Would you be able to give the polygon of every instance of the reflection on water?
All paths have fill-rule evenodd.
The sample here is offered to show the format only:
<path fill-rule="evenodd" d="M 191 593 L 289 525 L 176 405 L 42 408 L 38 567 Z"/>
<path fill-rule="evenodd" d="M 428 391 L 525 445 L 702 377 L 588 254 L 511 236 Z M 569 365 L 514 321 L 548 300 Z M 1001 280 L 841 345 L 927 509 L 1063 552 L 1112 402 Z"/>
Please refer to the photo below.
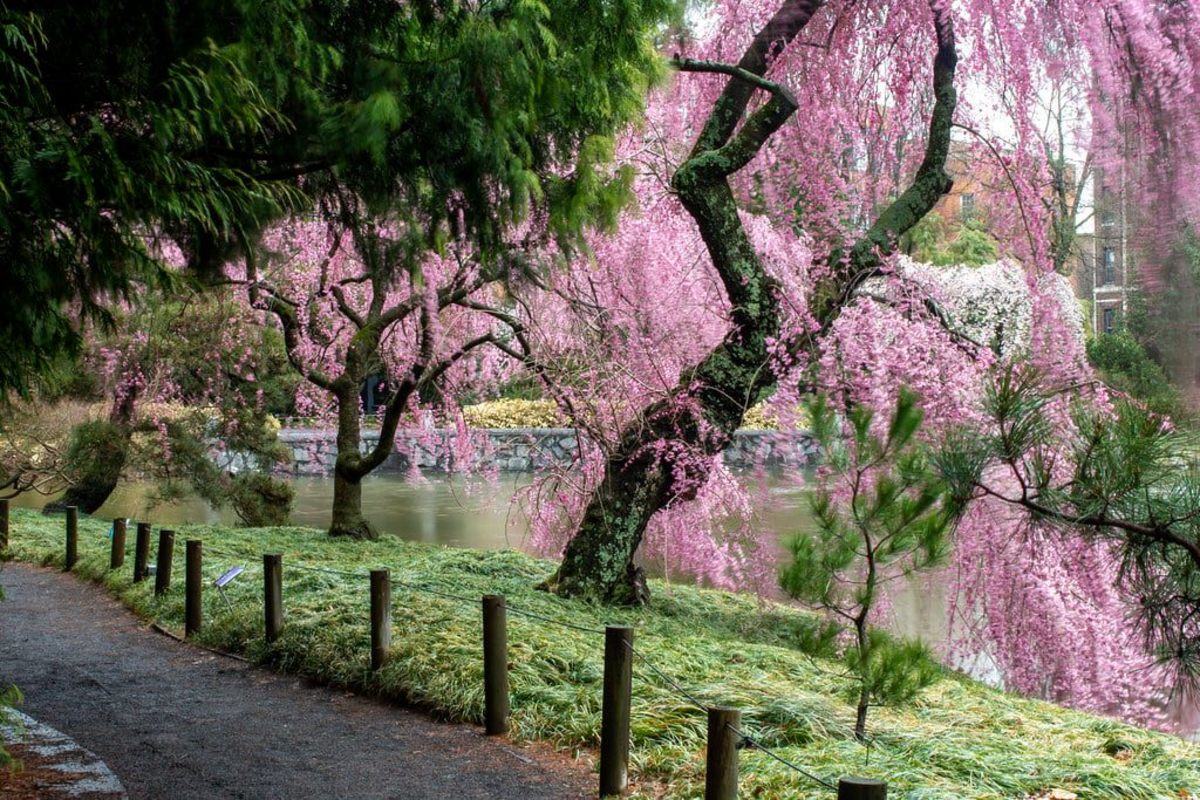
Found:
<path fill-rule="evenodd" d="M 514 492 L 531 481 L 527 474 L 509 475 L 495 482 L 438 475 L 418 484 L 399 475 L 383 473 L 363 480 L 364 515 L 382 533 L 420 542 L 481 549 L 515 548 L 526 549 L 527 521 L 511 502 Z M 216 510 L 203 500 L 193 497 L 155 503 L 151 484 L 125 481 L 95 515 L 102 518 L 127 517 L 160 525 L 187 523 L 238 524 L 231 509 Z M 896 588 L 892 623 L 898 633 L 937 645 L 946 638 L 943 592 L 941 585 L 926 586 L 922 584 Z M 782 544 L 787 535 L 811 523 L 806 491 L 799 477 L 769 479 L 766 487 L 771 496 L 756 520 L 764 536 Z M 320 528 L 328 527 L 333 493 L 332 478 L 302 477 L 292 480 L 296 493 L 290 520 L 298 525 Z M 42 507 L 48 498 L 26 495 L 14 501 L 17 506 Z M 651 575 L 661 571 L 648 564 Z M 673 580 L 685 577 L 673 572 Z"/>
<path fill-rule="evenodd" d="M 408 482 L 399 475 L 370 476 L 363 481 L 363 507 L 365 516 L 383 533 L 415 541 L 481 549 L 521 548 L 526 524 L 510 510 L 510 501 L 516 488 L 529 482 L 527 475 L 492 483 L 442 477 L 421 483 Z M 130 482 L 122 483 L 95 516 L 102 518 L 126 517 L 159 525 L 198 523 L 236 525 L 238 520 L 231 509 L 216 510 L 196 496 L 155 503 L 151 484 Z M 334 484 L 332 478 L 302 477 L 291 481 L 296 493 L 290 520 L 297 525 L 320 528 L 329 526 Z M 50 499 L 27 494 L 12 501 L 17 506 L 40 508 Z"/>

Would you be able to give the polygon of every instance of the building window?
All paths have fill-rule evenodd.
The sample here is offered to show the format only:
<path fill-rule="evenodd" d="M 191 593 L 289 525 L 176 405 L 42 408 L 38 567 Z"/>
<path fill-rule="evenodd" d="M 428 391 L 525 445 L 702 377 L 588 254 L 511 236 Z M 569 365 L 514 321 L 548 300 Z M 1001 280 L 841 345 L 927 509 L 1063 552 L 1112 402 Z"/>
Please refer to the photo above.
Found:
<path fill-rule="evenodd" d="M 1112 191 L 1108 185 L 1101 186 L 1099 201 L 1097 205 L 1101 224 L 1104 227 L 1110 227 L 1114 225 L 1116 220 L 1116 215 L 1113 209 L 1114 204 Z"/>
<path fill-rule="evenodd" d="M 974 193 L 964 193 L 961 197 L 961 214 L 964 221 L 969 221 L 974 217 L 976 210 L 976 199 Z"/>
<path fill-rule="evenodd" d="M 1112 333 L 1115 328 L 1116 309 L 1112 308 L 1107 308 L 1103 310 L 1103 322 L 1102 329 L 1104 333 Z"/>
<path fill-rule="evenodd" d="M 1115 259 L 1115 253 L 1112 247 L 1104 247 L 1102 251 L 1103 278 L 1102 285 L 1110 285 L 1115 284 L 1116 280 Z"/>

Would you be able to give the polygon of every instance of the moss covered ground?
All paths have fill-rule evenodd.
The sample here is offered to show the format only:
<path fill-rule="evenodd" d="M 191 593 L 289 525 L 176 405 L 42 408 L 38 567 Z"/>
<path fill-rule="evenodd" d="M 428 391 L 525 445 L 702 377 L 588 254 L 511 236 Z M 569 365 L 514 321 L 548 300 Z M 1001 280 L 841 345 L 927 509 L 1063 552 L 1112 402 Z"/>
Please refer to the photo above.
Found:
<path fill-rule="evenodd" d="M 311 679 L 424 707 L 447 719 L 480 722 L 483 706 L 479 602 L 484 593 L 503 593 L 508 600 L 513 738 L 546 740 L 568 750 L 593 751 L 598 746 L 603 640 L 594 630 L 610 622 L 635 625 L 635 647 L 648 661 L 635 662 L 631 760 L 636 797 L 694 798 L 703 795 L 704 714 L 648 666 L 649 661 L 701 702 L 742 707 L 745 731 L 784 759 L 829 782 L 847 773 L 882 778 L 890 783 L 890 798 L 1036 798 L 1055 788 L 1075 792 L 1081 800 L 1200 797 L 1200 745 L 1004 693 L 949 672 L 909 707 L 872 709 L 869 748 L 853 740 L 851 685 L 840 664 L 812 653 L 816 618 L 795 609 L 763 605 L 753 597 L 651 582 L 656 601 L 647 609 L 612 610 L 559 599 L 533 589 L 553 565 L 516 552 L 452 549 L 388 539 L 372 542 L 332 540 L 318 530 L 302 528 L 234 529 L 203 525 L 177 526 L 172 591 L 163 599 L 153 598 L 153 580 L 131 583 L 134 532 L 131 526 L 125 567 L 108 571 L 110 521 L 83 518 L 80 523 L 78 575 L 102 583 L 140 615 L 182 632 L 184 539 L 204 540 L 205 626 L 196 641 Z M 741 751 L 741 795 L 756 798 L 831 798 L 833 793 L 757 749 Z M 62 566 L 64 519 L 14 509 L 9 557 L 35 563 Z M 394 631 L 390 663 L 376 674 L 369 669 L 368 570 L 391 569 Z M 261 553 L 283 553 L 285 626 L 282 637 L 269 648 L 263 640 Z M 211 584 L 218 575 L 236 564 L 247 568 L 225 591 L 228 606 Z M 516 611 L 530 612 L 568 625 L 523 616 Z"/>

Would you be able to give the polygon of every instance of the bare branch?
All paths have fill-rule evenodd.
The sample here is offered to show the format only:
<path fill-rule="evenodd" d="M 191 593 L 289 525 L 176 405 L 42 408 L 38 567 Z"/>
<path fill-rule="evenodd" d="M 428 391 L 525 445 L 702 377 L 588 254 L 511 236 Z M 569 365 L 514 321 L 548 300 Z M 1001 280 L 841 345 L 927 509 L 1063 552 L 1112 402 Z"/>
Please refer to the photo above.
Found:
<path fill-rule="evenodd" d="M 770 93 L 791 100 L 792 104 L 796 105 L 795 98 L 787 88 L 779 84 L 738 66 L 715 61 L 686 58 L 676 54 L 670 62 L 671 65 L 682 72 L 693 72 L 725 74 L 747 82 Z"/>
<path fill-rule="evenodd" d="M 741 73 L 762 77 L 766 73 L 770 60 L 779 54 L 809 22 L 812 17 L 823 5 L 822 0 L 786 0 L 774 15 L 757 34 L 737 64 L 736 69 Z M 691 157 L 723 147 L 733 134 L 747 107 L 756 86 L 743 79 L 729 81 L 717 101 L 691 153 Z"/>

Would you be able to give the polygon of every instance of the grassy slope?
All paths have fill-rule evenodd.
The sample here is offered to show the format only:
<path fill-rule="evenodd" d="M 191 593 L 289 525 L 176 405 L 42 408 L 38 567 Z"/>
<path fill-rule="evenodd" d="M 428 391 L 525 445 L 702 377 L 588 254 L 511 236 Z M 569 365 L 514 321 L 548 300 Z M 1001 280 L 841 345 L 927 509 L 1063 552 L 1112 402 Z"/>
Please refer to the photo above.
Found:
<path fill-rule="evenodd" d="M 398 585 L 398 580 L 474 598 L 486 593 L 504 593 L 511 606 L 587 627 L 618 621 L 636 625 L 636 647 L 706 703 L 743 707 L 746 731 L 788 759 L 829 780 L 848 773 L 886 778 L 895 798 L 1020 798 L 1052 787 L 1077 791 L 1081 798 L 1176 798 L 1200 791 L 1200 747 L 1110 721 L 997 692 L 959 676 L 947 675 L 910 708 L 873 710 L 870 725 L 875 741 L 869 752 L 849 735 L 853 709 L 844 701 L 849 684 L 835 664 L 803 654 L 795 646 L 813 627 L 812 617 L 786 609 L 764 610 L 752 597 L 658 584 L 654 606 L 646 610 L 612 611 L 560 600 L 530 588 L 550 570 L 548 563 L 513 552 L 478 552 L 389 540 L 366 543 L 331 540 L 317 530 L 297 528 L 239 530 L 209 526 L 179 526 L 171 594 L 156 602 L 150 581 L 131 584 L 133 529 L 125 568 L 108 573 L 108 522 L 82 519 L 77 573 L 101 581 L 137 612 L 171 627 L 182 628 L 183 539 L 199 538 L 205 541 L 205 627 L 198 641 L 322 681 L 423 705 L 451 719 L 478 721 L 483 717 L 478 606 Z M 598 745 L 602 637 L 509 614 L 513 736 L 548 740 L 566 748 Z M 703 785 L 704 717 L 644 666 L 635 665 L 632 759 L 639 792 L 699 798 Z M 391 663 L 377 675 L 368 670 L 367 569 L 392 569 L 395 628 Z M 742 794 L 748 798 L 828 798 L 832 795 L 757 751 L 742 751 Z M 17 559 L 46 564 L 62 564 L 63 520 L 15 509 L 11 549 Z M 285 633 L 270 651 L 262 640 L 261 559 L 262 552 L 283 552 Z M 211 587 L 211 580 L 234 563 L 249 567 L 228 589 L 231 613 Z M 362 574 L 348 575 L 298 570 L 301 564 Z"/>

